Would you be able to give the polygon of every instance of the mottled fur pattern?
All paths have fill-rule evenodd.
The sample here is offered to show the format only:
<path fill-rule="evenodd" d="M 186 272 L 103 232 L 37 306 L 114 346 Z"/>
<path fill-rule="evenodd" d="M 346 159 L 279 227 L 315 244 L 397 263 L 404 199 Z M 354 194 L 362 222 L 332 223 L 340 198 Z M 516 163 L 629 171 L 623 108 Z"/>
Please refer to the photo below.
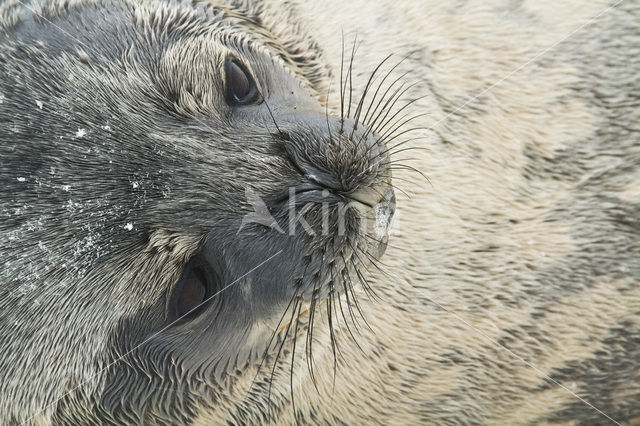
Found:
<path fill-rule="evenodd" d="M 204 376 L 170 355 L 160 359 L 152 350 L 118 362 L 131 364 L 115 373 L 109 364 L 121 354 L 121 335 L 140 328 L 197 247 L 211 222 L 188 214 L 207 207 L 201 194 L 221 194 L 220 180 L 204 179 L 211 164 L 183 160 L 207 158 L 198 136 L 154 121 L 154 106 L 138 103 L 147 87 L 139 48 L 109 44 L 109 35 L 117 31 L 121 14 L 102 7 L 98 24 L 80 17 L 67 27 L 65 17 L 93 2 L 58 2 L 36 7 L 38 14 L 60 26 L 59 44 L 77 36 L 84 47 L 53 57 L 42 57 L 36 39 L 29 51 L 2 49 L 0 63 L 12 60 L 12 76 L 0 75 L 0 81 L 40 83 L 39 93 L 56 86 L 68 98 L 19 99 L 32 109 L 12 118 L 1 113 L 13 97 L 0 85 L 0 219 L 0 417 L 3 423 L 162 423 L 461 424 L 602 423 L 631 421 L 640 416 L 640 28 L 640 1 L 609 1 L 360 1 L 307 2 L 269 0 L 231 3 L 203 14 L 200 4 L 187 42 L 177 45 L 163 72 L 181 72 L 191 86 L 174 90 L 176 116 L 211 115 L 206 63 L 179 61 L 195 50 L 216 56 L 219 46 L 207 44 L 208 20 L 221 13 L 234 22 L 229 33 L 251 32 L 259 49 L 275 57 L 331 113 L 339 116 L 341 57 L 349 58 L 353 40 L 357 45 L 352 74 L 355 93 L 361 93 L 372 70 L 391 52 L 399 63 L 387 81 L 405 81 L 405 111 L 416 129 L 396 141 L 411 149 L 391 157 L 417 170 L 393 169 L 399 207 L 388 248 L 378 268 L 368 270 L 378 299 L 369 299 L 358 286 L 360 306 L 368 323 L 354 330 L 355 342 L 340 315 L 334 326 L 338 352 L 334 357 L 325 306 L 320 307 L 314 337 L 312 377 L 304 345 L 298 345 L 292 367 L 290 344 L 271 375 L 273 356 L 258 372 L 258 360 L 221 376 Z M 232 145 L 215 151 L 225 174 L 238 177 L 238 188 L 252 176 L 258 188 L 268 188 L 278 163 L 253 168 L 249 157 L 265 154 L 258 147 L 243 156 Z M 139 32 L 130 37 L 144 47 L 143 28 L 157 28 L 190 5 L 145 3 L 128 7 L 138 18 Z M 119 125 L 108 115 L 114 98 L 122 115 L 136 117 L 126 138 L 159 141 L 169 152 L 155 152 L 156 145 L 141 145 L 118 156 L 119 139 L 108 134 Z M 10 40 L 21 19 L 35 19 L 18 0 L 0 5 L 0 37 Z M 43 146 L 40 157 L 9 143 L 11 134 L 58 135 Z M 103 72 L 117 60 L 129 67 L 127 86 Z M 100 51 L 113 55 L 97 65 L 91 44 L 96 31 L 106 40 Z M 92 152 L 82 143 L 85 132 L 99 132 L 105 141 Z M 69 71 L 66 79 L 32 66 L 36 59 Z M 47 129 L 39 128 L 38 113 L 46 109 L 58 119 Z M 103 113 L 105 121 L 87 126 L 82 112 Z M 118 165 L 90 162 L 100 154 L 113 153 Z M 144 375 L 158 365 L 171 365 L 168 375 Z M 175 199 L 183 200 L 169 209 L 153 200 Z M 42 163 L 49 169 L 46 176 L 31 173 Z M 126 411 L 143 401 L 147 412 Z M 169 142 L 180 137 L 181 149 L 172 151 Z M 137 224 L 154 223 L 150 236 Z M 185 30 L 167 26 L 165 34 Z M 17 157 L 32 160 L 16 166 Z"/>

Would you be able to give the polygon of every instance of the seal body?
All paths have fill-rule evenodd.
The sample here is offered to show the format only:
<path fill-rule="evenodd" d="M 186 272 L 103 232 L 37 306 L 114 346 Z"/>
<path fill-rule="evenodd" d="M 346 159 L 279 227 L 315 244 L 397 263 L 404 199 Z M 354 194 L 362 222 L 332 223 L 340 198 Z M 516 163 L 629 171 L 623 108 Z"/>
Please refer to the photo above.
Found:
<path fill-rule="evenodd" d="M 0 413 L 4 423 L 210 424 L 215 423 L 507 423 L 628 421 L 640 415 L 638 364 L 640 360 L 640 176 L 639 95 L 640 4 L 634 1 L 551 4 L 535 2 L 401 2 L 357 2 L 326 4 L 270 1 L 258 2 L 110 2 L 5 3 L 1 6 L 0 73 L 0 262 L 2 266 L 0 297 Z M 384 258 L 380 234 L 360 229 L 377 203 L 396 213 Z M 328 205 L 327 232 L 323 232 L 322 204 Z M 357 209 L 339 209 L 344 200 L 355 200 Z M 309 210 L 290 218 L 290 206 Z M 396 188 L 397 210 L 390 200 L 391 186 Z M 343 227 L 332 220 L 345 210 Z"/>

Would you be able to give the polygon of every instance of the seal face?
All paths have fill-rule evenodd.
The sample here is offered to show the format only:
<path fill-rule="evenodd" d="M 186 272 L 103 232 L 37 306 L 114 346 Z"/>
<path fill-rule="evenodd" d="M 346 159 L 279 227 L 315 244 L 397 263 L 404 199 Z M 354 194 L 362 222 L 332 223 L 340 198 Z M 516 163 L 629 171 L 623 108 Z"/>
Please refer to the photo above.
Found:
<path fill-rule="evenodd" d="M 384 252 L 386 232 L 395 207 L 387 149 L 372 120 L 368 126 L 345 114 L 333 118 L 310 92 L 312 85 L 256 25 L 224 8 L 109 2 L 44 13 L 25 8 L 1 38 L 0 122 L 2 193 L 2 331 L 12 324 L 13 343 L 3 343 L 0 371 L 14 371 L 2 385 L 2 411 L 9 420 L 20 422 L 46 414 L 56 422 L 188 422 L 198 407 L 214 406 L 237 372 L 281 351 L 283 339 L 308 329 L 305 318 L 319 305 L 349 291 L 365 267 Z M 272 222 L 255 219 L 257 201 Z M 19 390 L 27 375 L 36 375 L 24 393 Z M 27 348 L 30 356 L 17 362 L 18 351 Z M 276 333 L 288 323 L 284 336 Z M 38 335 L 48 343 L 37 345 Z"/>

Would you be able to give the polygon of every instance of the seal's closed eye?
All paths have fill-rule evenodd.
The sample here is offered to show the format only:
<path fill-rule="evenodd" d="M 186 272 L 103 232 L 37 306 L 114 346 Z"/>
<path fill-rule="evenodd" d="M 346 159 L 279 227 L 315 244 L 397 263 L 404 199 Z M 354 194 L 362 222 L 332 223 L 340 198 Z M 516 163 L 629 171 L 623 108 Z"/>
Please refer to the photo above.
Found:
<path fill-rule="evenodd" d="M 256 84 L 252 76 L 245 66 L 237 59 L 232 56 L 228 56 L 225 62 L 226 99 L 227 103 L 232 106 L 241 106 L 250 104 L 254 102 L 258 99 L 258 92 Z"/>

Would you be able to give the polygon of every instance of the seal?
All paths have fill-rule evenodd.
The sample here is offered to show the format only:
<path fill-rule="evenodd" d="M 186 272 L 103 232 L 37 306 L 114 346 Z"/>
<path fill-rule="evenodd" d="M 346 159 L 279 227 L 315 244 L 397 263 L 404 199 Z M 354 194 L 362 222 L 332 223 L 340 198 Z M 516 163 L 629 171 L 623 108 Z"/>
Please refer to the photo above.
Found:
<path fill-rule="evenodd" d="M 351 290 L 352 280 L 385 249 L 384 234 L 369 233 L 366 224 L 389 223 L 394 207 L 389 156 L 383 136 L 375 131 L 381 120 L 363 123 L 362 103 L 335 118 L 312 94 L 316 84 L 310 75 L 319 65 L 304 64 L 250 18 L 224 7 L 176 4 L 117 2 L 77 6 L 51 5 L 47 10 L 25 5 L 6 29 L 2 45 L 2 177 L 8 182 L 3 192 L 3 331 L 12 330 L 0 366 L 8 375 L 2 386 L 2 412 L 9 423 L 31 421 L 42 416 L 54 423 L 114 422 L 119 423 L 188 423 L 199 408 L 218 405 L 235 374 L 280 353 L 285 338 L 313 326 L 301 325 L 308 311 L 313 318 L 317 305 Z M 253 218 L 252 200 L 260 200 L 277 225 L 272 228 Z M 286 311 L 295 316 L 282 337 L 276 332 Z M 375 213 L 382 207 L 389 213 L 382 219 Z M 277 223 L 290 225 L 285 233 Z"/>
<path fill-rule="evenodd" d="M 578 9 L 527 2 L 401 2 L 264 2 L 57 1 L 5 2 L 0 5 L 0 179 L 0 418 L 3 424 L 273 424 L 625 422 L 640 417 L 640 338 L 640 192 L 638 64 L 633 59 L 640 27 L 638 2 L 593 2 Z"/>

